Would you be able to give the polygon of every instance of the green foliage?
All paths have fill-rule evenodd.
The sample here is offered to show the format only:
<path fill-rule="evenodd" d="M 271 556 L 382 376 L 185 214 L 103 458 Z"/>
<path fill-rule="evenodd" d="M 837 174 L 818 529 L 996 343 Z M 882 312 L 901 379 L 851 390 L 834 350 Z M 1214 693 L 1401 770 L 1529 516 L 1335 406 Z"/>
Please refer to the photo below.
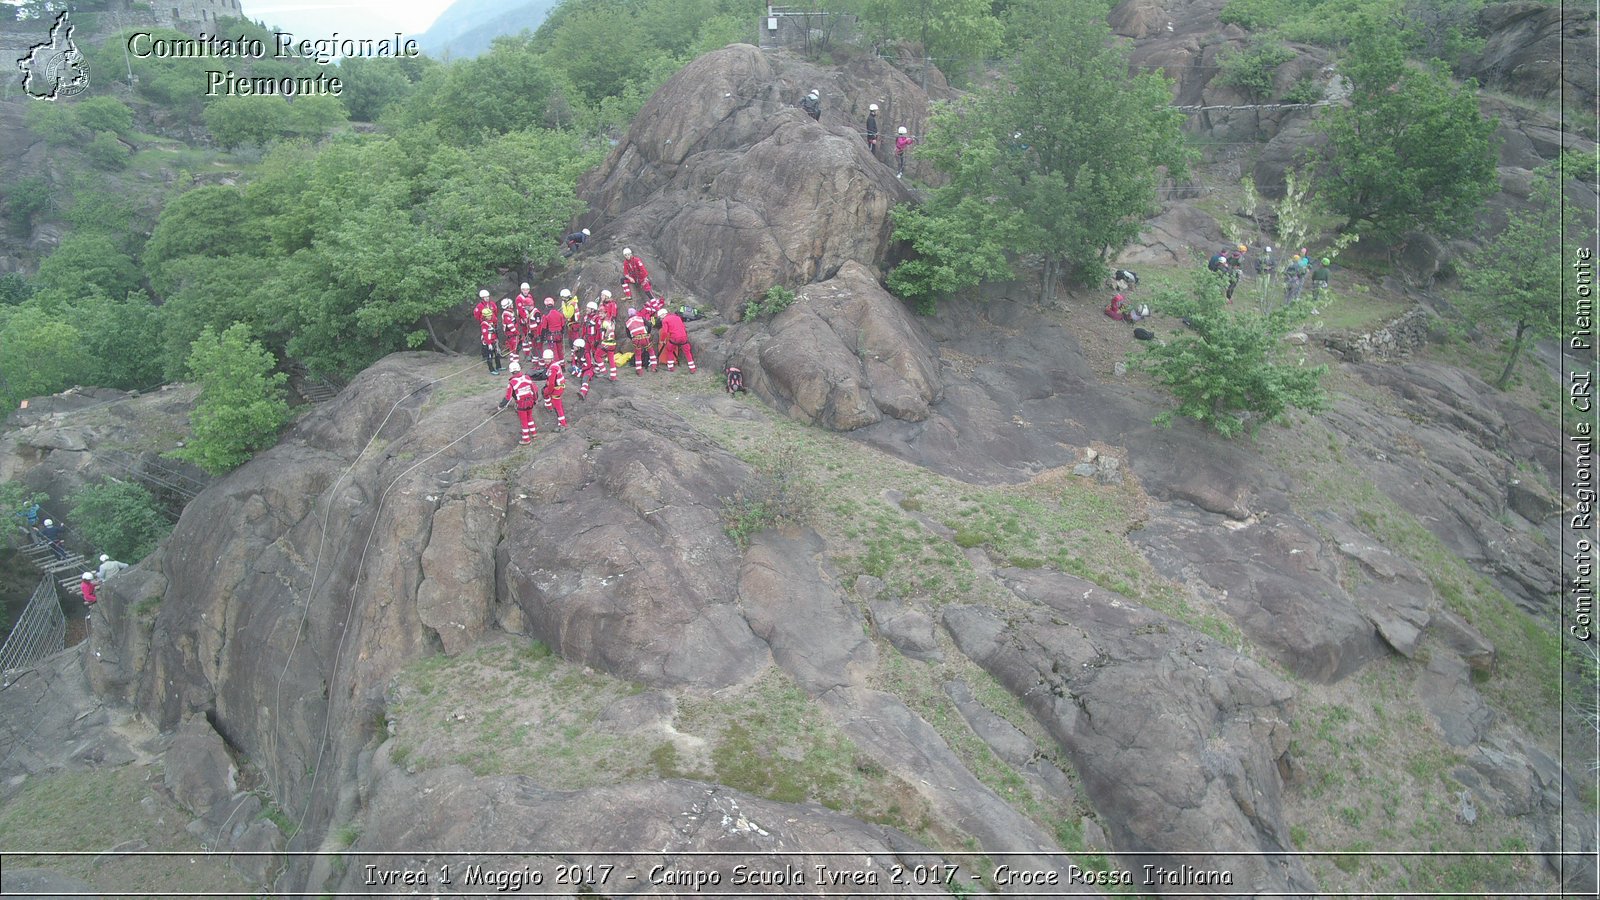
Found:
<path fill-rule="evenodd" d="M 1295 58 L 1295 53 L 1282 43 L 1274 41 L 1255 41 L 1248 49 L 1227 54 L 1220 61 L 1219 83 L 1239 88 L 1252 101 L 1263 101 L 1271 96 L 1276 72 L 1279 66 Z"/>
<path fill-rule="evenodd" d="M 135 261 L 106 234 L 75 231 L 63 238 L 53 253 L 41 262 L 34 282 L 42 290 L 48 290 L 67 297 L 76 297 L 95 292 L 112 297 L 123 297 L 140 287 L 140 273 Z"/>
<path fill-rule="evenodd" d="M 1284 93 L 1283 101 L 1287 103 L 1302 104 L 1316 103 L 1324 99 L 1326 93 L 1324 85 L 1312 73 L 1305 73 Z"/>
<path fill-rule="evenodd" d="M 1005 265 L 992 254 L 999 246 L 1044 258 L 1043 294 L 1050 296 L 1061 273 L 1087 284 L 1103 279 L 1107 260 L 1136 237 L 1145 219 L 1157 211 L 1155 191 L 1163 167 L 1175 174 L 1188 162 L 1181 132 L 1182 113 L 1171 107 L 1169 83 L 1154 72 L 1127 78 L 1128 48 L 1111 42 L 1102 5 L 1093 0 L 1024 0 L 1012 10 L 1033 26 L 1009 64 L 1004 82 L 976 94 L 970 102 L 944 107 L 934 116 L 918 154 L 950 177 L 949 183 L 933 192 L 924 214 L 938 222 L 898 219 L 923 254 L 923 264 L 897 279 L 902 288 L 931 294 L 938 284 L 970 285 L 979 272 L 1001 272 Z M 964 245 L 977 245 L 957 256 L 936 257 Z"/>
<path fill-rule="evenodd" d="M 95 166 L 110 171 L 119 171 L 128 165 L 130 150 L 119 140 L 113 131 L 99 131 L 84 149 L 86 155 Z"/>
<path fill-rule="evenodd" d="M 1000 47 L 1005 29 L 989 0 L 848 0 L 841 6 L 837 4 L 829 7 L 856 12 L 862 30 L 880 43 L 903 41 L 920 45 L 927 56 L 937 58 L 942 69 L 950 70 L 950 60 L 978 61 Z"/>
<path fill-rule="evenodd" d="M 229 151 L 243 145 L 265 145 L 287 133 L 290 126 L 290 106 L 284 98 L 277 96 L 231 96 L 217 99 L 206 107 L 203 116 L 207 129 L 220 147 Z"/>
<path fill-rule="evenodd" d="M 1420 59 L 1441 58 L 1452 62 L 1482 47 L 1482 39 L 1475 34 L 1478 15 L 1485 0 L 1229 0 L 1217 16 L 1222 23 L 1239 25 L 1252 31 L 1271 32 L 1283 39 L 1329 47 L 1342 47 L 1362 37 L 1375 21 L 1399 38 L 1408 54 Z"/>
<path fill-rule="evenodd" d="M 34 287 L 31 281 L 20 273 L 14 272 L 8 272 L 0 275 L 0 306 L 14 306 L 22 304 L 34 295 Z"/>
<path fill-rule="evenodd" d="M 121 302 L 97 293 L 78 298 L 70 307 L 70 317 L 82 333 L 83 343 L 80 349 L 83 382 L 124 390 L 147 390 L 164 382 L 159 351 L 158 311 L 141 292 L 134 292 Z"/>
<path fill-rule="evenodd" d="M 747 480 L 731 498 L 724 498 L 722 513 L 725 532 L 741 549 L 748 547 L 751 537 L 766 529 L 788 524 L 804 524 L 816 504 L 816 488 L 809 476 L 805 458 L 797 445 L 789 444 L 781 447 L 769 458 L 758 464 L 757 473 Z"/>
<path fill-rule="evenodd" d="M 357 57 L 346 57 L 340 61 L 338 74 L 344 87 L 338 99 L 346 106 L 350 120 L 375 123 L 386 110 L 410 96 L 417 82 L 427 70 L 438 65 L 430 57 L 421 57 L 415 60 Z"/>
<path fill-rule="evenodd" d="M 891 209 L 896 238 L 910 244 L 917 254 L 892 270 L 886 283 L 898 296 L 916 303 L 920 312 L 932 315 L 939 297 L 952 295 L 987 280 L 1002 279 L 1012 275 L 1005 253 L 1012 220 L 1000 206 L 973 196 L 936 192 L 926 207 L 899 205 Z"/>
<path fill-rule="evenodd" d="M 194 434 L 188 445 L 172 455 L 193 462 L 213 475 L 224 473 L 248 460 L 256 451 L 271 446 L 290 416 L 283 388 L 287 375 L 272 372 L 275 363 L 272 354 L 251 337 L 248 326 L 236 323 L 219 336 L 208 328 L 194 343 L 189 361 L 190 372 L 202 385 L 198 404 L 190 418 Z"/>
<path fill-rule="evenodd" d="M 1406 65 L 1397 37 L 1375 30 L 1354 47 L 1344 70 L 1355 86 L 1350 107 L 1336 107 L 1317 123 L 1330 140 L 1318 167 L 1318 188 L 1329 208 L 1346 218 L 1346 228 L 1394 240 L 1411 229 L 1422 229 L 1444 237 L 1471 228 L 1475 211 L 1497 186 L 1495 153 L 1490 140 L 1496 125 L 1479 113 L 1475 81 L 1456 87 L 1438 66 L 1419 68 Z"/>
<path fill-rule="evenodd" d="M 1305 367 L 1303 358 L 1292 364 L 1286 357 L 1283 339 L 1298 321 L 1294 308 L 1278 308 L 1266 315 L 1227 305 L 1220 278 L 1204 270 L 1196 273 L 1189 291 L 1158 288 L 1150 302 L 1172 320 L 1187 319 L 1191 326 L 1173 331 L 1163 342 L 1152 342 L 1136 363 L 1173 392 L 1179 407 L 1157 417 L 1156 424 L 1167 425 L 1178 415 L 1204 423 L 1225 437 L 1233 437 L 1283 418 L 1291 406 L 1315 412 L 1328 408 L 1328 400 L 1319 383 L 1327 366 Z"/>
<path fill-rule="evenodd" d="M 108 480 L 95 485 L 86 485 L 68 498 L 74 527 L 95 548 L 117 559 L 132 564 L 148 555 L 173 527 L 154 495 L 138 483 Z"/>
<path fill-rule="evenodd" d="M 1514 332 L 1508 360 L 1495 386 L 1503 390 L 1508 385 L 1520 353 L 1529 339 L 1559 334 L 1562 309 L 1552 296 L 1552 286 L 1560 283 L 1564 274 L 1561 253 L 1563 208 L 1567 205 L 1561 193 L 1564 179 L 1559 165 L 1553 164 L 1538 169 L 1528 210 L 1511 213 L 1506 228 L 1463 261 L 1460 271 L 1465 294 L 1461 308 L 1472 324 Z M 1568 221 L 1582 222 L 1582 216 L 1569 209 Z M 1569 234 L 1568 239 L 1587 242 L 1587 235 Z"/>
<path fill-rule="evenodd" d="M 321 137 L 347 122 L 349 115 L 340 99 L 330 95 L 308 95 L 295 98 L 289 105 L 288 126 L 291 131 L 306 137 Z"/>
<path fill-rule="evenodd" d="M 61 103 L 30 103 L 25 108 L 24 119 L 28 128 L 38 134 L 50 145 L 55 147 L 72 146 L 84 139 L 85 134 L 72 105 Z"/>
<path fill-rule="evenodd" d="M 31 234 L 35 217 L 50 206 L 53 198 L 49 181 L 41 176 L 30 176 L 18 179 L 5 190 L 6 215 L 13 234 L 24 237 Z M 30 106 L 47 106 L 53 104 L 33 104 Z"/>
<path fill-rule="evenodd" d="M 48 312 L 31 303 L 18 307 L 0 308 L 0 409 L 13 410 L 22 399 L 55 393 L 73 384 L 79 371 L 81 355 L 81 336 L 67 316 Z"/>
<path fill-rule="evenodd" d="M 91 132 L 111 132 L 117 135 L 126 135 L 132 131 L 133 121 L 133 112 L 127 105 L 112 97 L 106 96 L 99 96 L 78 102 L 66 108 L 73 110 L 80 125 Z"/>
<path fill-rule="evenodd" d="M 741 311 L 741 321 L 752 321 L 757 318 L 774 315 L 786 309 L 794 303 L 797 298 L 795 293 L 780 285 L 772 285 L 762 296 L 749 298 Z"/>

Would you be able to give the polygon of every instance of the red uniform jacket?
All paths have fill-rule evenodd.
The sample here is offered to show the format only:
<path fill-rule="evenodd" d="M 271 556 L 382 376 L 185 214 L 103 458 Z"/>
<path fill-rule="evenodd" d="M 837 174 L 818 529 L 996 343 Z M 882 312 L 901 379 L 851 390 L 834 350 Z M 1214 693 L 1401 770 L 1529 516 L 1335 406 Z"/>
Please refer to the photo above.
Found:
<path fill-rule="evenodd" d="M 642 260 L 637 254 L 625 260 L 623 266 L 623 277 L 626 282 L 643 286 L 648 279 L 648 272 Z"/>
<path fill-rule="evenodd" d="M 537 395 L 535 386 L 530 376 L 523 372 L 517 372 L 510 376 L 506 393 L 506 401 L 515 403 L 518 409 L 533 409 Z"/>
<path fill-rule="evenodd" d="M 558 307 L 552 307 L 543 314 L 541 324 L 547 340 L 552 341 L 558 341 L 566 325 L 566 318 Z"/>
<path fill-rule="evenodd" d="M 688 337 L 685 324 L 682 318 L 676 312 L 668 312 L 662 320 L 662 338 L 676 344 L 688 344 Z"/>

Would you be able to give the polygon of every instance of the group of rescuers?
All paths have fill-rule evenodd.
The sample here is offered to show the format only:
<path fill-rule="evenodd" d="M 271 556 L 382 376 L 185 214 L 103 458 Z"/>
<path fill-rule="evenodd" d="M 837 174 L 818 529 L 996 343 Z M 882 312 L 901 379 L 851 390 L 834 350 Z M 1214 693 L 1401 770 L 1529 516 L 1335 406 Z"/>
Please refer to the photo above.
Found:
<path fill-rule="evenodd" d="M 1283 272 L 1285 287 L 1284 304 L 1288 306 L 1299 300 L 1308 279 L 1311 283 L 1314 301 L 1322 302 L 1329 288 L 1332 262 L 1330 258 L 1322 258 L 1318 267 L 1313 270 L 1310 249 L 1303 248 L 1286 263 Z M 1231 302 L 1245 268 L 1244 256 L 1250 251 L 1244 243 L 1218 251 L 1207 259 L 1207 269 L 1223 281 L 1227 302 Z M 1125 269 L 1117 269 L 1112 276 L 1112 283 L 1116 292 L 1104 312 L 1109 318 L 1136 323 L 1150 314 L 1148 307 L 1126 308 L 1126 293 L 1138 284 L 1138 275 Z M 1254 257 L 1254 273 L 1268 286 L 1279 270 L 1272 246 L 1266 246 L 1265 253 Z"/>
<path fill-rule="evenodd" d="M 654 290 L 643 260 L 625 247 L 621 290 L 623 303 L 633 304 L 636 290 L 645 297 L 641 307 L 626 306 L 626 315 L 610 289 L 584 304 L 571 290 L 562 289 L 558 297 L 544 297 L 541 308 L 524 282 L 516 298 L 504 298 L 496 304 L 488 290 L 481 290 L 473 314 L 479 324 L 483 358 L 491 376 L 501 374 L 503 361 L 510 375 L 501 408 L 513 403 L 521 424 L 521 444 L 530 444 L 538 431 L 532 414 L 540 402 L 555 413 L 559 429 L 568 427 L 563 398 L 568 374 L 580 380 L 579 396 L 586 399 L 592 379 L 603 373 L 613 381 L 618 379 L 618 356 L 631 352 L 636 375 L 657 371 L 662 363 L 669 373 L 677 369 L 680 358 L 691 374 L 697 370 L 683 314 L 667 308 L 667 298 Z"/>

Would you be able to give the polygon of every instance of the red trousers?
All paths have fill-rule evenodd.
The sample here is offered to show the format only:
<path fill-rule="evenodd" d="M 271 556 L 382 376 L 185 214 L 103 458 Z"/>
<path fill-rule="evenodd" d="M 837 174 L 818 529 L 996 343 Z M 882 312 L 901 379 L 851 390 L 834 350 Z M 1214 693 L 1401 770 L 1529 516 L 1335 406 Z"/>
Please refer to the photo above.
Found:
<path fill-rule="evenodd" d="M 695 364 L 690 343 L 686 341 L 679 343 L 663 339 L 661 347 L 660 360 L 665 363 L 669 372 L 675 369 L 677 356 L 681 351 L 688 369 L 691 373 L 695 371 Z"/>
<path fill-rule="evenodd" d="M 517 412 L 521 425 L 521 443 L 529 443 L 536 434 L 536 426 L 533 419 L 533 407 L 525 409 L 518 405 Z"/>
<path fill-rule="evenodd" d="M 557 415 L 557 422 L 559 427 L 563 428 L 567 427 L 567 420 L 562 399 L 565 387 L 553 389 L 547 385 L 543 390 L 545 406 L 553 408 Z"/>

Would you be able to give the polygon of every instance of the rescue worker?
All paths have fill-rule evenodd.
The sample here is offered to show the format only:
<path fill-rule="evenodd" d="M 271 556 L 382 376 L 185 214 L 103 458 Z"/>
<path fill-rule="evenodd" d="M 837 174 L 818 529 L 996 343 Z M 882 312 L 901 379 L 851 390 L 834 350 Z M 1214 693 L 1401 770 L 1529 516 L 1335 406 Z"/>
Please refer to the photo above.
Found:
<path fill-rule="evenodd" d="M 595 301 L 591 301 L 586 304 L 583 335 L 584 345 L 584 356 L 590 364 L 594 364 L 600 336 L 600 324 L 603 318 Z"/>
<path fill-rule="evenodd" d="M 582 336 L 582 325 L 579 314 L 579 301 L 577 297 L 571 290 L 563 288 L 559 295 L 559 305 L 567 324 L 567 335 L 569 342 Z"/>
<path fill-rule="evenodd" d="M 641 258 L 635 256 L 629 248 L 624 248 L 622 252 L 624 259 L 623 267 L 622 284 L 634 286 L 643 291 L 647 297 L 655 297 L 648 272 Z"/>
<path fill-rule="evenodd" d="M 502 410 L 509 403 L 514 402 L 521 427 L 520 445 L 530 444 L 536 435 L 536 425 L 533 419 L 533 411 L 537 401 L 537 392 L 531 378 L 524 373 L 519 362 L 514 359 L 509 366 L 510 376 L 505 396 L 499 405 Z"/>
<path fill-rule="evenodd" d="M 650 339 L 651 357 L 649 365 L 650 371 L 655 372 L 660 354 L 660 320 L 665 310 L 668 300 L 662 295 L 658 295 L 645 303 L 641 309 L 641 313 L 650 332 Z"/>
<path fill-rule="evenodd" d="M 499 349 L 498 328 L 499 317 L 492 300 L 485 299 L 480 306 L 480 312 L 486 308 L 488 312 L 478 315 L 480 327 L 480 338 L 483 356 L 490 375 L 498 375 L 501 371 L 501 357 Z"/>
<path fill-rule="evenodd" d="M 590 229 L 584 228 L 577 232 L 568 234 L 565 240 L 565 248 L 562 253 L 563 257 L 571 257 L 578 251 L 591 235 Z"/>
<path fill-rule="evenodd" d="M 501 343 L 507 358 L 512 359 L 519 356 L 522 348 L 523 330 L 514 302 L 511 298 L 503 298 L 501 302 L 500 326 L 501 332 Z"/>
<path fill-rule="evenodd" d="M 94 574 L 90 572 L 83 572 L 80 587 L 80 589 L 85 606 L 92 606 L 97 602 L 96 591 L 96 586 L 94 580 Z"/>
<path fill-rule="evenodd" d="M 680 315 L 674 311 L 667 311 L 662 318 L 661 335 L 662 343 L 660 357 L 665 363 L 668 372 L 674 372 L 678 355 L 682 354 L 690 373 L 695 372 L 695 364 L 685 324 Z"/>
<path fill-rule="evenodd" d="M 895 144 L 895 150 L 897 169 L 897 178 L 902 178 L 904 170 L 904 156 L 906 151 L 915 143 L 915 139 L 909 135 L 906 126 L 898 126 Z"/>
<path fill-rule="evenodd" d="M 866 123 L 866 141 L 869 147 L 869 151 L 876 158 L 879 141 L 879 124 L 877 118 L 879 108 L 877 104 L 869 104 L 869 111 Z"/>
<path fill-rule="evenodd" d="M 519 293 L 514 299 L 515 304 L 522 316 L 525 323 L 536 310 L 536 302 L 531 293 L 530 285 L 525 282 L 520 285 Z"/>
<path fill-rule="evenodd" d="M 819 121 L 821 109 L 820 102 L 820 96 L 818 90 L 812 90 L 799 104 L 803 111 L 815 120 Z"/>
<path fill-rule="evenodd" d="M 1302 257 L 1296 253 L 1291 259 L 1285 268 L 1285 305 L 1290 305 L 1297 301 L 1304 285 L 1304 269 L 1302 265 Z"/>
<path fill-rule="evenodd" d="M 547 349 L 543 353 L 543 358 L 547 371 L 543 393 L 544 404 L 546 408 L 553 408 L 557 416 L 558 428 L 565 430 L 568 425 L 562 398 L 564 393 L 565 379 L 561 361 L 552 351 Z"/>
<path fill-rule="evenodd" d="M 615 358 L 617 347 L 616 321 L 614 317 L 608 315 L 601 320 L 599 331 L 599 347 L 597 363 L 598 367 L 608 370 L 610 379 L 617 380 L 617 368 Z"/>
<path fill-rule="evenodd" d="M 614 319 L 618 318 L 618 307 L 616 302 L 613 298 L 612 292 L 608 290 L 602 290 L 601 295 L 601 309 L 604 318 Z"/>
<path fill-rule="evenodd" d="M 1266 280 L 1269 284 L 1276 270 L 1276 261 L 1272 246 L 1266 246 L 1263 255 L 1257 258 L 1254 265 L 1255 272 L 1258 278 Z"/>
<path fill-rule="evenodd" d="M 549 297 L 545 299 L 546 310 L 543 315 L 541 324 L 544 336 L 544 350 L 552 353 L 557 362 L 564 358 L 564 336 L 566 331 L 567 321 L 561 310 L 556 304 L 554 298 Z"/>
<path fill-rule="evenodd" d="M 1242 259 L 1248 249 L 1246 245 L 1240 243 L 1236 248 L 1225 252 L 1227 281 L 1226 292 L 1226 299 L 1231 302 L 1235 291 L 1241 279 L 1244 266 Z"/>
<path fill-rule="evenodd" d="M 633 360 L 637 374 L 642 376 L 645 370 L 646 358 L 650 357 L 650 366 L 654 370 L 654 358 L 650 356 L 650 333 L 644 317 L 635 309 L 629 309 L 625 327 L 631 339 L 634 353 Z"/>
<path fill-rule="evenodd" d="M 576 338 L 573 345 L 574 353 L 574 375 L 582 379 L 579 390 L 580 398 L 585 400 L 596 370 L 593 356 L 584 338 Z"/>

